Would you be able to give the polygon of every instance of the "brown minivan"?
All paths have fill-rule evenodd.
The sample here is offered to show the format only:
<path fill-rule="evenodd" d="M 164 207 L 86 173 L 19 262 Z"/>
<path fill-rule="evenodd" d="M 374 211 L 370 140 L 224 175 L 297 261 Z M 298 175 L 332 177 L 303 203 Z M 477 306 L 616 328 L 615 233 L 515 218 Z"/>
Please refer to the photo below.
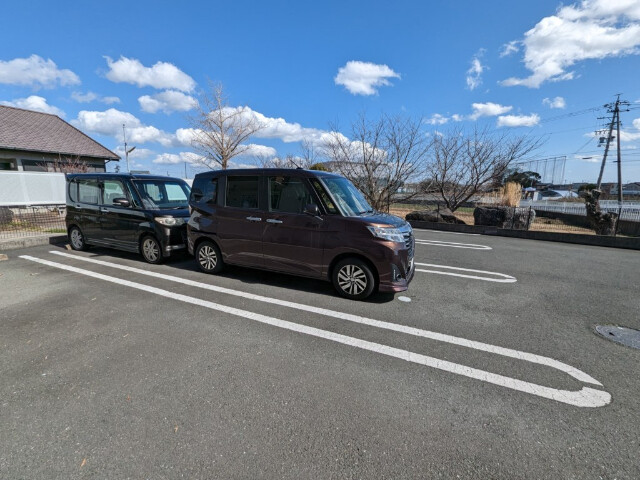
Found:
<path fill-rule="evenodd" d="M 395 216 L 374 211 L 359 190 L 346 178 L 332 173 L 297 169 L 243 169 L 205 172 L 195 176 L 189 203 L 192 211 L 187 227 L 189 252 L 194 254 L 198 267 L 206 273 L 219 273 L 225 264 L 251 267 L 331 281 L 340 295 L 353 299 L 365 299 L 375 291 L 398 292 L 406 290 L 414 274 L 414 240 L 411 225 Z"/>

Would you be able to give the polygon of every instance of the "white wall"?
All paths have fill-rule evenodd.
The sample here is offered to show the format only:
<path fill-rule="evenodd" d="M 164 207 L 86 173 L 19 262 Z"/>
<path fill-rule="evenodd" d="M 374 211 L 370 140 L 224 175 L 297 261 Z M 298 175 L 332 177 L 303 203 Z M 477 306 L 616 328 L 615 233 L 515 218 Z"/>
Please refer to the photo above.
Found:
<path fill-rule="evenodd" d="M 61 173 L 29 172 L 15 171 L 0 171 L 0 206 L 48 205 L 66 204 L 65 179 L 65 174 Z"/>

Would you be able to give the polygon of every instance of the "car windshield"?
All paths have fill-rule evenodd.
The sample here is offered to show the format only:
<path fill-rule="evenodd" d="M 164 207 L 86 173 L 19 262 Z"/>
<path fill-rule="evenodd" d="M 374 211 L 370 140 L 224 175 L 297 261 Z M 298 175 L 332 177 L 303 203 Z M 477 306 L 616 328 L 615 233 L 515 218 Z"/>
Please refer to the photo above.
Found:
<path fill-rule="evenodd" d="M 188 199 L 191 191 L 185 182 L 174 180 L 139 179 L 134 181 L 135 186 L 140 194 L 143 207 L 147 209 L 179 209 L 188 208 Z"/>
<path fill-rule="evenodd" d="M 345 178 L 335 178 L 328 177 L 322 178 L 322 182 L 335 200 L 340 211 L 346 216 L 358 216 L 367 213 L 373 213 L 374 211 L 367 201 L 364 196 L 350 181 Z"/>

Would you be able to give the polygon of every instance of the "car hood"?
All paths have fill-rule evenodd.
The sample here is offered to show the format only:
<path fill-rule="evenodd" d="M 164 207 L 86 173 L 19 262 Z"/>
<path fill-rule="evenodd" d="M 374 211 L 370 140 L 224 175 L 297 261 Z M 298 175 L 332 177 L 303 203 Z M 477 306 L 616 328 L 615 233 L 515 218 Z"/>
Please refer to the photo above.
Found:
<path fill-rule="evenodd" d="M 360 216 L 350 217 L 348 218 L 365 223 L 380 225 L 389 226 L 397 228 L 402 227 L 408 223 L 403 219 L 394 215 L 379 212 L 375 212 L 370 214 L 364 214 Z"/>
<path fill-rule="evenodd" d="M 190 216 L 190 213 L 188 207 L 184 208 L 176 209 L 164 209 L 152 210 L 155 217 L 168 216 L 179 217 L 186 218 Z"/>

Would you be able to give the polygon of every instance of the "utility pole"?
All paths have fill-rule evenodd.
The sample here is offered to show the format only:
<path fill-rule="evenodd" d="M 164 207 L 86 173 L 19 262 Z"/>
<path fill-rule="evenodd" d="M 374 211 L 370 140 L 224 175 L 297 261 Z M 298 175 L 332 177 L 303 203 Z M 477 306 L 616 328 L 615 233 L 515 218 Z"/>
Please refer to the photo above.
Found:
<path fill-rule="evenodd" d="M 611 142 L 614 138 L 612 134 L 614 126 L 616 126 L 617 163 L 618 185 L 618 200 L 619 206 L 622 206 L 623 197 L 622 196 L 622 185 L 621 162 L 620 135 L 620 105 L 626 106 L 630 105 L 628 101 L 620 101 L 620 94 L 617 94 L 616 102 L 604 105 L 607 109 L 608 112 L 613 114 L 609 125 L 608 134 L 606 138 L 606 144 L 604 153 L 597 184 L 597 190 L 600 190 L 601 186 L 604 169 Z M 599 138 L 602 142 L 603 137 Z"/>
<path fill-rule="evenodd" d="M 129 158 L 128 160 L 129 153 L 130 153 L 135 150 L 136 147 L 134 145 L 131 149 L 127 149 L 126 133 L 125 124 L 123 124 L 123 131 L 124 145 L 125 155 L 127 167 L 127 172 L 130 173 Z"/>

